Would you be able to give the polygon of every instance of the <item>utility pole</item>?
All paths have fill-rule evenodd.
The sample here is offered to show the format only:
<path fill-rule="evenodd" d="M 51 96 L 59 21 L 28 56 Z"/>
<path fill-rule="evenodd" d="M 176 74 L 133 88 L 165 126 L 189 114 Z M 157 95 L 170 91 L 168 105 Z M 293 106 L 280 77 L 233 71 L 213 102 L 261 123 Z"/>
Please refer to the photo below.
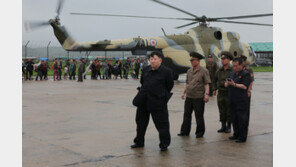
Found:
<path fill-rule="evenodd" d="M 27 45 L 28 45 L 30 41 L 28 41 L 25 46 L 25 58 L 27 58 Z"/>
<path fill-rule="evenodd" d="M 51 42 L 50 40 L 47 46 L 47 58 L 49 61 L 49 46 Z"/>

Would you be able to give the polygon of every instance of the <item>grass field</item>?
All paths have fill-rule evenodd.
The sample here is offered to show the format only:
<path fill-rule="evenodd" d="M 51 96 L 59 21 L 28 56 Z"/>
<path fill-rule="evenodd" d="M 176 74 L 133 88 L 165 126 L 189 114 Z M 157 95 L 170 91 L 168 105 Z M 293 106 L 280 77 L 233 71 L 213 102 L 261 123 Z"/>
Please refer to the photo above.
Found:
<path fill-rule="evenodd" d="M 273 72 L 273 67 L 271 66 L 272 67 L 267 67 L 260 66 L 256 67 L 251 67 L 254 72 Z"/>

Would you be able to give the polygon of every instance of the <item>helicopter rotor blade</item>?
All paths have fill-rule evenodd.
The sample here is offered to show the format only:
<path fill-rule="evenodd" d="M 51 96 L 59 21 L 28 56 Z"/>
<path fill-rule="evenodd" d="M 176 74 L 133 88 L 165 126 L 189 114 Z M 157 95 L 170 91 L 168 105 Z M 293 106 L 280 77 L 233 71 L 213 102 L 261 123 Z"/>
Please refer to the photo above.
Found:
<path fill-rule="evenodd" d="M 229 23 L 240 24 L 245 24 L 252 25 L 267 26 L 274 26 L 271 24 L 265 24 L 259 23 L 245 22 L 232 21 L 224 20 L 216 20 L 218 21 L 214 21 L 217 22 Z"/>
<path fill-rule="evenodd" d="M 46 22 L 44 21 L 26 21 L 24 24 L 26 31 L 34 30 L 35 29 L 50 25 L 50 24 L 47 20 Z"/>
<path fill-rule="evenodd" d="M 126 17 L 139 18 L 160 19 L 166 19 L 181 20 L 196 20 L 192 18 L 178 18 L 164 17 L 160 17 L 146 16 L 142 16 L 126 15 L 121 15 L 107 14 L 103 14 L 87 13 L 69 13 L 72 15 L 81 15 L 96 16 L 102 16 L 117 17 Z"/>
<path fill-rule="evenodd" d="M 180 26 L 174 28 L 177 29 L 178 29 L 188 26 L 198 23 L 197 21 L 193 22 L 191 22 L 191 23 Z"/>
<path fill-rule="evenodd" d="M 262 17 L 273 16 L 273 13 L 270 13 L 266 14 L 262 14 L 250 15 L 238 16 L 226 17 L 212 18 L 207 18 L 210 20 L 214 20 L 214 21 L 222 19 L 240 19 L 249 18 Z"/>
<path fill-rule="evenodd" d="M 64 0 L 59 0 L 58 3 L 56 11 L 57 15 L 56 17 L 59 17 L 60 14 L 64 3 Z"/>
<path fill-rule="evenodd" d="M 201 18 L 193 14 L 188 12 L 181 9 L 168 4 L 158 0 L 150 0 L 152 1 L 163 5 L 174 9 L 184 13 L 188 15 L 192 16 L 197 19 Z"/>

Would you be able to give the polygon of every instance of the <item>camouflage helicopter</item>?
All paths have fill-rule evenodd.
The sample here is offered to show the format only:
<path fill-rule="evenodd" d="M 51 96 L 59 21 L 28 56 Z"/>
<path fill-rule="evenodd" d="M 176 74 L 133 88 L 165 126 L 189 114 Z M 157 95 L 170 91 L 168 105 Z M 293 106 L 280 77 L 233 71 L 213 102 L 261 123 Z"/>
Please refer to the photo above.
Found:
<path fill-rule="evenodd" d="M 191 23 L 176 27 L 177 29 L 196 24 L 199 24 L 195 27 L 191 28 L 181 35 L 167 35 L 162 28 L 164 36 L 156 37 L 138 37 L 125 39 L 105 40 L 90 42 L 77 42 L 69 35 L 64 26 L 61 26 L 59 16 L 65 0 L 59 0 L 58 6 L 56 11 L 57 15 L 54 20 L 53 18 L 46 22 L 27 22 L 26 26 L 32 29 L 46 25 L 50 25 L 53 27 L 54 33 L 59 42 L 65 50 L 70 51 L 131 51 L 133 55 L 145 55 L 149 51 L 158 51 L 162 52 L 165 58 L 164 65 L 172 69 L 174 73 L 174 79 L 177 80 L 179 75 L 186 72 L 191 66 L 189 59 L 189 53 L 195 51 L 206 57 L 201 62 L 201 66 L 205 66 L 207 59 L 206 60 L 207 55 L 213 55 L 216 62 L 220 62 L 220 51 L 228 51 L 235 56 L 242 54 L 247 56 L 250 64 L 254 63 L 255 59 L 255 54 L 249 44 L 240 41 L 240 35 L 235 32 L 224 32 L 221 28 L 208 26 L 210 22 L 217 22 L 254 25 L 263 26 L 272 26 L 272 24 L 266 24 L 235 21 L 231 21 L 234 19 L 239 19 L 261 17 L 272 16 L 272 13 L 240 16 L 224 17 L 209 18 L 205 16 L 199 17 L 191 13 L 181 9 L 158 0 L 151 0 L 154 2 L 176 10 L 191 16 L 193 18 L 181 18 L 159 17 L 142 16 L 122 15 L 102 14 L 80 13 L 70 13 L 76 15 L 123 17 L 148 18 L 151 19 L 165 19 L 184 20 L 191 21 Z"/>

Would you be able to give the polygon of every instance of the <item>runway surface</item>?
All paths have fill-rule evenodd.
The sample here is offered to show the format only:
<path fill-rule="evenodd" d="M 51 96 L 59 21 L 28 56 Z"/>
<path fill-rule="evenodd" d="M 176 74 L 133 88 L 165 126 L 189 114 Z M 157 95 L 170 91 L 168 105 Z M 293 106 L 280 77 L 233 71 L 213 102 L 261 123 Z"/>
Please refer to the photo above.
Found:
<path fill-rule="evenodd" d="M 160 152 L 158 147 L 159 141 L 157 132 L 151 118 L 146 134 L 145 148 L 129 149 L 136 132 L 135 114 L 136 108 L 132 106 L 131 101 L 137 92 L 136 88 L 139 84 L 139 80 L 130 79 L 106 80 L 86 80 L 82 83 L 67 80 L 57 81 L 50 80 L 46 81 L 23 81 L 22 90 L 22 131 L 23 167 L 58 166 L 111 166 L 129 167 L 138 166 L 144 167 L 167 166 L 171 167 L 192 166 L 222 167 L 237 166 L 243 167 L 256 166 L 264 167 L 273 165 L 273 72 L 264 73 L 255 73 L 255 80 L 252 95 L 249 135 L 247 142 L 240 144 L 228 140 L 229 134 L 216 133 L 220 126 L 219 117 L 216 97 L 211 97 L 205 108 L 205 118 L 206 130 L 204 138 L 196 139 L 194 134 L 196 125 L 193 118 L 190 137 L 177 137 L 183 119 L 184 101 L 180 99 L 185 80 L 185 75 L 180 76 L 173 89 L 174 94 L 168 104 L 169 112 L 171 139 L 171 144 L 167 152 Z"/>

